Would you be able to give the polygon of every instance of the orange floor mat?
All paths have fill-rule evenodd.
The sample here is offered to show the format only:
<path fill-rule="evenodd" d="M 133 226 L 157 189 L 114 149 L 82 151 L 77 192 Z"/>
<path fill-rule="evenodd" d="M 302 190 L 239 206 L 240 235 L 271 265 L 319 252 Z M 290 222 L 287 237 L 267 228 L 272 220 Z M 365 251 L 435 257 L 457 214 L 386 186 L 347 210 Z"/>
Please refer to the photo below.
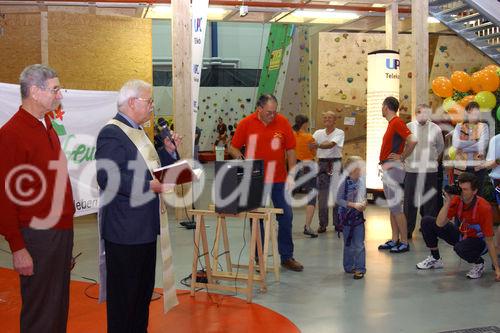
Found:
<path fill-rule="evenodd" d="M 172 332 L 180 333 L 189 332 L 255 332 L 290 333 L 299 332 L 296 326 L 285 317 L 271 310 L 257 304 L 249 304 L 239 298 L 204 292 L 199 292 L 192 298 L 186 290 L 177 290 L 180 304 L 165 315 L 163 313 L 162 300 L 152 301 L 150 309 L 149 333 Z M 96 300 L 87 297 L 84 292 L 90 284 L 85 282 L 71 281 L 70 290 L 70 306 L 68 326 L 68 333 L 97 333 L 106 331 L 106 313 L 105 304 L 98 304 Z M 21 304 L 18 275 L 10 269 L 0 268 L 0 321 L 3 333 L 19 332 L 19 316 Z M 97 296 L 98 286 L 92 286 L 87 293 L 92 296 Z"/>

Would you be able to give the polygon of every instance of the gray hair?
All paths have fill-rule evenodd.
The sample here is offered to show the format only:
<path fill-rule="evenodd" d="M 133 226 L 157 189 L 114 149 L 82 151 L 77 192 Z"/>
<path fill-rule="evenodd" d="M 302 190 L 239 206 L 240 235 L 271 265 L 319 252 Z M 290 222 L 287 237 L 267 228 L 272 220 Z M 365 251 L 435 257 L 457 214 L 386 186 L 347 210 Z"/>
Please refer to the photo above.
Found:
<path fill-rule="evenodd" d="M 425 104 L 419 104 L 416 106 L 416 110 L 420 110 L 424 111 L 428 114 L 430 115 L 431 113 L 431 109 L 429 105 Z"/>
<path fill-rule="evenodd" d="M 46 88 L 46 81 L 53 78 L 57 78 L 58 76 L 56 71 L 44 65 L 39 64 L 35 64 L 29 66 L 24 69 L 20 75 L 19 82 L 20 80 L 20 86 L 21 98 L 24 99 L 29 97 L 30 87 L 34 86 L 38 87 L 42 89 Z"/>
<path fill-rule="evenodd" d="M 127 103 L 130 98 L 138 97 L 141 92 L 147 90 L 149 90 L 153 87 L 148 83 L 142 80 L 134 79 L 135 80 L 130 80 L 125 83 L 120 90 L 118 94 L 117 103 L 118 109 L 120 109 Z"/>

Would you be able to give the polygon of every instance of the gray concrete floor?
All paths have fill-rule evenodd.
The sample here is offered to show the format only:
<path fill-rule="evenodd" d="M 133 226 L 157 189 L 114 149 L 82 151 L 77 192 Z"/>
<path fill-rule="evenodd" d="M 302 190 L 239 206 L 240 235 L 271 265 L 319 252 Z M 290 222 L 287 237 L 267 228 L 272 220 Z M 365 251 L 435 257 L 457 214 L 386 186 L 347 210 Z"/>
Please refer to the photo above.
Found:
<path fill-rule="evenodd" d="M 254 302 L 267 307 L 289 318 L 303 332 L 319 333 L 326 332 L 340 333 L 383 332 L 431 333 L 455 329 L 495 325 L 500 327 L 500 283 L 495 283 L 488 257 L 486 274 L 479 280 L 468 280 L 465 276 L 470 264 L 460 261 L 448 244 L 441 244 L 441 252 L 445 265 L 445 269 L 433 271 L 418 271 L 414 265 L 427 256 L 428 252 L 420 234 L 416 232 L 411 243 L 411 252 L 403 254 L 393 254 L 378 251 L 377 246 L 386 240 L 390 234 L 388 210 L 370 205 L 366 212 L 366 228 L 367 274 L 363 280 L 353 280 L 352 276 L 342 272 L 342 242 L 330 228 L 318 238 L 312 239 L 302 234 L 305 209 L 294 209 L 293 233 L 295 248 L 295 256 L 305 267 L 303 272 L 282 271 L 280 283 L 274 282 L 274 276 L 269 272 L 267 293 L 261 293 L 255 287 Z M 74 254 L 82 252 L 71 279 L 82 280 L 82 276 L 97 279 L 97 229 L 94 215 L 75 220 L 75 237 Z M 190 273 L 193 254 L 193 231 L 179 227 L 171 216 L 170 230 L 178 289 L 187 289 L 178 282 Z M 243 224 L 241 220 L 231 219 L 228 224 L 232 261 L 236 262 L 243 245 Z M 245 230 L 247 243 L 243 250 L 240 261 L 244 264 L 248 257 L 249 226 L 247 221 Z M 12 268 L 11 256 L 4 252 L 0 252 L 0 266 Z M 207 188 L 198 203 L 197 208 L 206 208 L 211 199 Z M 212 242 L 216 222 L 208 220 L 208 239 Z M 212 166 L 206 168 L 207 176 L 207 185 L 211 185 Z M 161 276 L 160 269 L 156 271 L 156 287 L 160 286 Z M 3 238 L 0 242 L 0 249 L 9 249 Z M 312 223 L 317 228 L 317 215 Z M 156 267 L 160 267 L 159 256 Z"/>

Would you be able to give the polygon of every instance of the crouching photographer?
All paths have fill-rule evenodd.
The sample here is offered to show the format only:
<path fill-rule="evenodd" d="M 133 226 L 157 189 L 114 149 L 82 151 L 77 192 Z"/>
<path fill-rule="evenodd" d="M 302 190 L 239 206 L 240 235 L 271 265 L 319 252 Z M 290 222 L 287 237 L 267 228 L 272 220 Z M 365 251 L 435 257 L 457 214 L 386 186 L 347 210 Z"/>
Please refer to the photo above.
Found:
<path fill-rule="evenodd" d="M 482 255 L 488 252 L 492 260 L 495 271 L 495 280 L 500 282 L 500 268 L 496 259 L 496 252 L 493 240 L 493 216 L 491 205 L 484 199 L 477 195 L 478 189 L 478 182 L 476 177 L 473 173 L 463 172 L 458 179 L 458 185 L 445 187 L 444 196 L 444 204 L 436 218 L 427 216 L 422 219 L 421 223 L 423 238 L 431 253 L 426 259 L 416 265 L 419 270 L 443 268 L 443 264 L 438 247 L 438 239 L 442 239 L 452 246 L 459 257 L 472 264 L 471 270 L 465 275 L 471 279 L 481 278 L 485 267 Z"/>

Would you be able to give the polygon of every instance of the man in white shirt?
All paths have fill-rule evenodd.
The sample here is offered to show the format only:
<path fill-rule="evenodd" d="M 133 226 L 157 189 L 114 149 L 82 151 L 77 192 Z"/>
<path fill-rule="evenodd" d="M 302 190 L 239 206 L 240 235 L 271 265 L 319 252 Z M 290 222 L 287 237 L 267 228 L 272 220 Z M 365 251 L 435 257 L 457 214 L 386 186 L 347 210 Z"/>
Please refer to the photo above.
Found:
<path fill-rule="evenodd" d="M 337 117 L 333 111 L 328 111 L 323 114 L 323 121 L 325 128 L 317 130 L 313 135 L 317 149 L 318 166 L 319 168 L 317 181 L 318 183 L 318 208 L 319 224 L 318 233 L 324 233 L 328 224 L 328 219 L 329 207 L 334 206 L 334 198 L 336 198 L 336 187 L 341 170 L 342 162 L 342 149 L 344 142 L 344 131 L 335 127 Z M 335 208 L 333 211 L 333 224 L 336 225 Z"/>
<path fill-rule="evenodd" d="M 430 121 L 431 110 L 429 106 L 424 104 L 419 104 L 415 110 L 416 120 L 407 124 L 407 126 L 417 140 L 417 144 L 415 148 L 407 158 L 405 164 L 405 169 L 406 173 L 404 183 L 404 211 L 407 221 L 407 226 L 408 238 L 411 239 L 416 225 L 416 219 L 417 211 L 419 208 L 421 217 L 428 216 L 436 217 L 440 208 L 437 204 L 437 196 L 441 194 L 441 189 L 437 187 L 438 165 L 438 160 L 444 148 L 444 142 L 441 129 L 438 125 Z"/>

